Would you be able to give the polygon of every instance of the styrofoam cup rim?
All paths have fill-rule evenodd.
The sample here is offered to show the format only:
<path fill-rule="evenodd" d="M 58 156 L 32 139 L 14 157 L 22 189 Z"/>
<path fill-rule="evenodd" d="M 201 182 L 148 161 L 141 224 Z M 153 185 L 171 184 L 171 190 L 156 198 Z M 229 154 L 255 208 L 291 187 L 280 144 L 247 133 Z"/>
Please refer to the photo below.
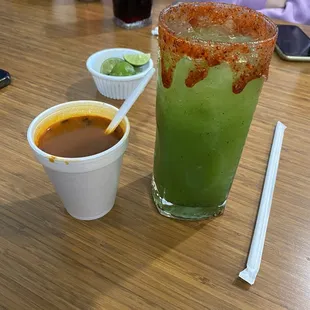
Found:
<path fill-rule="evenodd" d="M 130 128 L 130 124 L 126 115 L 124 119 L 126 127 L 125 131 L 120 141 L 110 148 L 102 152 L 89 156 L 72 158 L 70 157 L 66 157 L 56 156 L 52 154 L 47 153 L 43 151 L 35 144 L 34 139 L 35 131 L 38 125 L 43 120 L 49 115 L 61 108 L 67 107 L 71 105 L 78 105 L 93 104 L 97 105 L 101 104 L 113 110 L 118 111 L 118 109 L 112 105 L 107 103 L 98 101 L 90 100 L 79 100 L 75 101 L 71 101 L 55 105 L 45 110 L 35 117 L 29 126 L 27 132 L 27 139 L 30 146 L 34 152 L 43 157 L 49 158 L 54 157 L 58 160 L 71 162 L 92 161 L 110 154 L 115 151 L 123 145 L 127 140 L 129 134 Z"/>

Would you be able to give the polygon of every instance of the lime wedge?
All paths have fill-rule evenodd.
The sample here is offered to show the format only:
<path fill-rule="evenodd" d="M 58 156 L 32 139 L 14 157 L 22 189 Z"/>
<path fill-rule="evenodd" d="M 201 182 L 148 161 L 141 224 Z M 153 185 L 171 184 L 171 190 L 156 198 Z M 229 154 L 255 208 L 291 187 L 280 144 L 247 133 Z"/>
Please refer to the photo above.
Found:
<path fill-rule="evenodd" d="M 110 75 L 115 76 L 127 76 L 134 75 L 136 74 L 135 70 L 133 66 L 127 62 L 123 60 L 123 61 L 116 63 L 111 72 Z"/>
<path fill-rule="evenodd" d="M 124 60 L 120 58 L 116 58 L 112 57 L 114 58 L 109 58 L 105 60 L 102 64 L 100 69 L 100 73 L 109 75 L 116 64 L 123 61 Z"/>
<path fill-rule="evenodd" d="M 128 54 L 124 55 L 124 59 L 129 63 L 134 66 L 140 66 L 144 65 L 150 60 L 151 56 L 150 54 L 138 53 L 140 54 Z"/>

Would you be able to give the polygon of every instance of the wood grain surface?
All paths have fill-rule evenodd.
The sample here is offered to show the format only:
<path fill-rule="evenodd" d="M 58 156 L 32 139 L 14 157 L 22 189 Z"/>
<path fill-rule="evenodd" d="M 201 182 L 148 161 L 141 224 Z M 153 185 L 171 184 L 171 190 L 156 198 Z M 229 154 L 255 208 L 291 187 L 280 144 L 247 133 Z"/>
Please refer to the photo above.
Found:
<path fill-rule="evenodd" d="M 157 214 L 150 197 L 150 182 L 155 134 L 155 107 L 156 81 L 155 77 L 129 113 L 131 124 L 130 145 L 125 155 L 116 203 L 111 212 L 100 220 L 86 222 L 75 220 L 67 214 L 42 168 L 35 160 L 26 140 L 27 128 L 33 118 L 45 109 L 59 103 L 79 99 L 91 99 L 109 102 L 119 107 L 122 102 L 110 100 L 100 95 L 85 67 L 86 57 L 98 50 L 113 47 L 130 47 L 151 53 L 153 60 L 157 61 L 157 39 L 150 35 L 151 26 L 135 31 L 128 31 L 113 26 L 111 1 L 86 3 L 69 0 L 2 0 L 0 6 L 0 67 L 9 71 L 13 77 L 12 85 L 0 90 L 1 161 L 0 180 L 0 309 L 213 309 L 217 310 L 248 309 L 285 309 L 310 310 L 310 101 L 310 63 L 285 62 L 273 55 L 269 80 L 265 83 L 224 215 L 213 220 L 198 222 L 184 222 L 167 219 Z M 238 279 L 238 273 L 244 268 L 251 239 L 275 124 L 280 119 L 287 127 L 261 267 L 255 285 L 250 287 Z M 158 12 L 169 2 L 154 0 L 153 27 L 157 24 Z M 304 26 L 304 30 L 310 35 L 310 27 Z"/>

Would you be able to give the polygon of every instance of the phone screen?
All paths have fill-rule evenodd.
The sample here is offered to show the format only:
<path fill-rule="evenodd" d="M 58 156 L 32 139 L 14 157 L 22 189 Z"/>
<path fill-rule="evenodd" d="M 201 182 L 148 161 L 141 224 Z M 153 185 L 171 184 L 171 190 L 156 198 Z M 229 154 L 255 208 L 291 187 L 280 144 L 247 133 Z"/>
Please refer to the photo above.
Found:
<path fill-rule="evenodd" d="M 2 69 L 0 69 L 0 89 L 3 88 L 11 83 L 11 78 L 10 74 L 6 71 Z"/>
<path fill-rule="evenodd" d="M 289 56 L 303 56 L 305 57 L 310 56 L 310 39 L 298 26 L 288 25 L 278 25 L 279 32 L 278 34 L 277 45 L 281 50 L 285 54 Z"/>

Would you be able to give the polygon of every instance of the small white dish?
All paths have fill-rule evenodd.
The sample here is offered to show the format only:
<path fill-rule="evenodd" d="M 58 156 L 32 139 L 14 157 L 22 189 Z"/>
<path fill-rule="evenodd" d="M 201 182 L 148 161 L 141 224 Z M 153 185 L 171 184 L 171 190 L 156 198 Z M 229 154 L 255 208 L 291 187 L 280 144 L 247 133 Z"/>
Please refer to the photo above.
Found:
<path fill-rule="evenodd" d="M 117 57 L 122 58 L 126 54 L 138 54 L 143 52 L 137 50 L 124 48 L 113 48 L 99 51 L 91 55 L 86 62 L 86 66 L 88 70 L 91 74 L 93 78 L 97 88 L 100 93 L 105 96 L 114 99 L 126 99 L 138 85 L 149 70 L 153 69 L 153 62 L 151 58 L 146 65 L 141 67 L 142 72 L 131 76 L 113 76 L 107 75 L 100 73 L 100 68 L 102 63 L 107 59 L 113 57 Z"/>

